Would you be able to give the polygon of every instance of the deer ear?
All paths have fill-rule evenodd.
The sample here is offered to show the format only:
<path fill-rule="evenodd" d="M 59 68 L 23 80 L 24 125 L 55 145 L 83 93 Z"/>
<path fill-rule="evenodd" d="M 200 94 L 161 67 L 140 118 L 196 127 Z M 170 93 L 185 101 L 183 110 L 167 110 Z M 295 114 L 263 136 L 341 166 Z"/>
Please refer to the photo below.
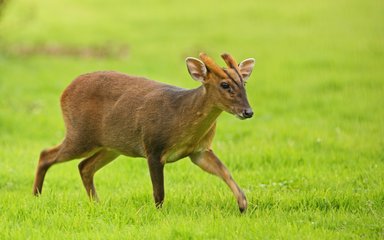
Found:
<path fill-rule="evenodd" d="M 192 57 L 188 57 L 187 59 L 186 57 L 186 63 L 188 70 L 189 73 L 193 79 L 202 82 L 204 82 L 207 75 L 207 69 L 204 63 L 198 59 Z"/>
<path fill-rule="evenodd" d="M 240 72 L 242 76 L 244 81 L 246 81 L 250 76 L 254 67 L 255 61 L 252 57 L 241 62 L 239 65 Z"/>

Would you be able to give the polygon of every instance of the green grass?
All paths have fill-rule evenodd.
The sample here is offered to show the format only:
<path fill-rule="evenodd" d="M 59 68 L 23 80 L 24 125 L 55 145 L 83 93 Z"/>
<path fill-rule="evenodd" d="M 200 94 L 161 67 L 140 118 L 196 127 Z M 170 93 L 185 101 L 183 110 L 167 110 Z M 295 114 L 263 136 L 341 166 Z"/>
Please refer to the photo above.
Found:
<path fill-rule="evenodd" d="M 9 1 L 0 21 L 0 239 L 72 239 L 85 238 L 108 239 L 372 239 L 384 239 L 384 2 L 371 0 L 361 1 L 192 1 L 111 1 L 89 0 L 57 2 L 58 1 Z M 145 160 L 121 157 L 96 174 L 96 184 L 101 200 L 100 204 L 93 204 L 88 201 L 77 170 L 78 160 L 53 167 L 47 174 L 43 195 L 36 199 L 31 193 L 35 169 L 40 151 L 61 141 L 65 131 L 59 107 L 59 95 L 74 77 L 85 72 L 110 69 L 150 78 L 188 88 L 199 86 L 188 76 L 184 61 L 185 56 L 197 56 L 200 51 L 205 51 L 219 61 L 219 54 L 227 50 L 239 61 L 250 56 L 256 58 L 257 64 L 246 88 L 256 115 L 249 121 L 240 121 L 226 112 L 218 119 L 218 128 L 213 148 L 229 169 L 248 197 L 250 209 L 242 216 L 230 191 L 220 180 L 203 172 L 186 159 L 165 167 L 166 200 L 163 209 L 157 211 L 153 204 L 149 174 Z M 86 58 L 38 53 L 28 54 L 18 51 L 19 47 L 40 48 L 52 44 L 67 48 L 110 45 L 114 49 L 119 46 L 130 46 L 127 57 Z"/>

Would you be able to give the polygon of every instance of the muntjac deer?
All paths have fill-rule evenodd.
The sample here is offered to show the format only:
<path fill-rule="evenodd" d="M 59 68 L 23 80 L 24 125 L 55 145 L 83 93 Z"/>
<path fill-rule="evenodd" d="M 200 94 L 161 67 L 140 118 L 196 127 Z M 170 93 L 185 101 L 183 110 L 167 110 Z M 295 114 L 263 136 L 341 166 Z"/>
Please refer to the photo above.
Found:
<path fill-rule="evenodd" d="M 82 181 L 89 197 L 94 200 L 98 199 L 93 180 L 94 174 L 101 168 L 112 161 L 121 154 L 132 157 L 143 157 L 147 159 L 153 188 L 153 194 L 156 206 L 160 208 L 164 199 L 164 181 L 163 170 L 166 163 L 174 162 L 185 157 L 189 157 L 193 163 L 209 173 L 219 176 L 229 186 L 236 198 L 241 212 L 245 211 L 247 207 L 247 201 L 243 192 L 232 178 L 228 170 L 211 149 L 211 143 L 214 137 L 217 117 L 224 111 L 235 115 L 241 119 L 251 118 L 253 113 L 248 101 L 245 88 L 245 81 L 249 78 L 254 66 L 254 58 L 246 59 L 239 64 L 228 54 L 221 55 L 229 68 L 221 68 L 210 58 L 202 52 L 199 59 L 188 57 L 186 63 L 189 73 L 194 80 L 200 81 L 202 85 L 196 89 L 188 90 L 139 77 L 131 76 L 115 72 L 95 72 L 79 76 L 66 88 L 61 97 L 61 106 L 66 128 L 66 136 L 61 144 L 41 152 L 36 172 L 33 189 L 35 195 L 41 194 L 45 175 L 48 169 L 55 164 L 75 159 L 86 158 L 79 163 L 79 169 Z"/>

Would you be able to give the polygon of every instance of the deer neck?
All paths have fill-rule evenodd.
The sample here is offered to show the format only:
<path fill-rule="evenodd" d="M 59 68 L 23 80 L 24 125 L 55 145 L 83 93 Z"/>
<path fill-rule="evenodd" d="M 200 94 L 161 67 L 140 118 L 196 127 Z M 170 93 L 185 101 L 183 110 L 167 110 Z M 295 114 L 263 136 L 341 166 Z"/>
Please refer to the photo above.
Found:
<path fill-rule="evenodd" d="M 184 116 L 188 123 L 185 127 L 191 129 L 192 134 L 196 134 L 202 136 L 210 130 L 214 126 L 219 115 L 221 114 L 222 110 L 221 110 L 215 106 L 208 93 L 209 89 L 208 89 L 203 85 L 195 89 L 190 90 L 190 95 L 186 98 L 184 98 L 185 101 L 184 106 L 186 106 L 187 116 Z"/>

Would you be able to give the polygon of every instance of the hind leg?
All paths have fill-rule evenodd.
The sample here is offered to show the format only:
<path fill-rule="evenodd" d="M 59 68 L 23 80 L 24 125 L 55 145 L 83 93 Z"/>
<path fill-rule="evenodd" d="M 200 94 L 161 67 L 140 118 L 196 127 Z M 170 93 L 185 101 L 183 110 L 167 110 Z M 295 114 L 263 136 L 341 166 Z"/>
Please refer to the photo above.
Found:
<path fill-rule="evenodd" d="M 103 149 L 96 153 L 92 156 L 82 161 L 79 165 L 79 169 L 83 184 L 90 199 L 93 200 L 91 199 L 98 201 L 98 198 L 94 184 L 93 178 L 95 173 L 100 169 L 112 161 L 120 155 L 117 153 Z"/>
<path fill-rule="evenodd" d="M 33 189 L 33 195 L 37 195 L 41 194 L 44 180 L 46 173 L 51 166 L 57 163 L 63 162 L 71 160 L 78 158 L 85 157 L 89 156 L 92 152 L 92 148 L 88 147 L 87 148 L 83 147 L 78 147 L 79 145 L 65 139 L 63 143 L 55 147 L 45 150 L 41 152 L 38 164 L 36 171 Z"/>
<path fill-rule="evenodd" d="M 44 150 L 41 152 L 35 176 L 33 190 L 33 195 L 37 195 L 41 194 L 42 190 L 42 188 L 45 176 L 47 171 L 51 166 L 53 164 L 56 157 L 61 148 L 62 144 L 55 147 L 48 149 Z"/>

